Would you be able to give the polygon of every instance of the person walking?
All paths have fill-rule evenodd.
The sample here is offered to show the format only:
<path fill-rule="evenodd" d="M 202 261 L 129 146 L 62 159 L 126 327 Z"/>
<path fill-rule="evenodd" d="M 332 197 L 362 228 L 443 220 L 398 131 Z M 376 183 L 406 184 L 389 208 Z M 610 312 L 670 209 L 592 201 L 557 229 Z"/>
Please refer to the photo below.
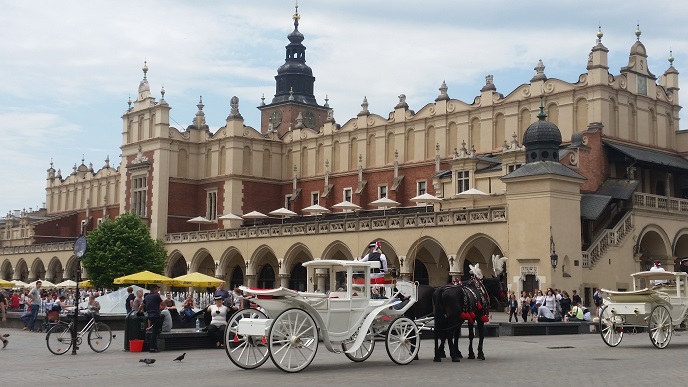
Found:
<path fill-rule="evenodd" d="M 509 300 L 509 322 L 513 321 L 512 320 L 512 316 L 515 318 L 515 322 L 518 322 L 518 316 L 517 312 L 518 308 L 518 302 L 516 298 L 515 294 L 512 293 Z"/>
<path fill-rule="evenodd" d="M 41 303 L 41 290 L 42 283 L 40 280 L 36 282 L 36 286 L 30 291 L 29 295 L 31 299 L 31 313 L 29 321 L 28 327 L 31 332 L 37 332 L 35 325 L 40 307 Z"/>
<path fill-rule="evenodd" d="M 140 309 L 141 311 L 145 310 L 147 313 L 147 318 L 151 325 L 151 335 L 150 348 L 149 352 L 153 353 L 156 352 L 160 352 L 157 345 L 158 336 L 162 328 L 161 310 L 164 309 L 164 304 L 162 299 L 159 294 L 159 285 L 151 285 L 150 293 L 145 296 L 144 301 Z"/>

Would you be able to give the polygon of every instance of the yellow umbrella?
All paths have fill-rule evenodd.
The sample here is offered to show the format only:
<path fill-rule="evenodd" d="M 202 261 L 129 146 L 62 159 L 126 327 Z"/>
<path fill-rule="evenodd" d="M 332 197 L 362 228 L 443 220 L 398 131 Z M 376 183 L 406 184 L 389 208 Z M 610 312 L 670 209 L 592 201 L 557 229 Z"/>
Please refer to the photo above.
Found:
<path fill-rule="evenodd" d="M 12 282 L 1 279 L 0 280 L 0 288 L 11 288 L 15 287 L 15 284 Z"/>
<path fill-rule="evenodd" d="M 223 281 L 214 277 L 198 272 L 188 274 L 173 278 L 173 286 L 180 287 L 211 287 L 219 285 Z"/>
<path fill-rule="evenodd" d="M 114 279 L 114 284 L 171 284 L 174 282 L 171 278 L 155 273 L 148 271 L 143 271 L 141 272 L 132 274 Z"/>
<path fill-rule="evenodd" d="M 91 284 L 90 280 L 85 280 L 80 282 L 79 283 L 79 287 L 86 288 L 88 288 L 93 287 L 92 282 Z"/>

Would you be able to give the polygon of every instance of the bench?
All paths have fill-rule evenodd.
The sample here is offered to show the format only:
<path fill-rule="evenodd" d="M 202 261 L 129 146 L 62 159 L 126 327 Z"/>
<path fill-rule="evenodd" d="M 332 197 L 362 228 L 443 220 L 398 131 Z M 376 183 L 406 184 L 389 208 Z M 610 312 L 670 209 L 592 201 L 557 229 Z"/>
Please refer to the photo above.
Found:
<path fill-rule="evenodd" d="M 499 323 L 500 335 L 507 336 L 551 335 L 579 334 L 590 333 L 595 333 L 596 323 L 584 321 L 584 322 L 536 322 L 517 323 L 513 324 L 509 323 Z"/>
<path fill-rule="evenodd" d="M 202 331 L 196 332 L 195 328 L 184 328 L 180 329 L 174 329 L 169 332 L 161 332 L 158 337 L 158 347 L 161 351 L 168 350 L 203 349 L 215 348 L 215 341 L 210 339 L 207 332 Z M 150 342 L 150 333 L 147 333 L 145 341 Z"/>

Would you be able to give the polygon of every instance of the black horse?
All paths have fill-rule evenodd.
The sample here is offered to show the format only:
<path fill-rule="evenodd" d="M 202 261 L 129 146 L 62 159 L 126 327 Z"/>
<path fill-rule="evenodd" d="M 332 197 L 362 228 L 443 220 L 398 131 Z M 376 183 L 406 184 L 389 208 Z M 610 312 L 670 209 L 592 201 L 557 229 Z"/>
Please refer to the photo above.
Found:
<path fill-rule="evenodd" d="M 450 356 L 454 362 L 458 362 L 462 356 L 458 348 L 458 341 L 463 323 L 467 320 L 469 331 L 469 359 L 476 358 L 473 348 L 474 324 L 477 322 L 479 340 L 477 358 L 484 361 L 483 342 L 485 334 L 484 323 L 488 321 L 490 305 L 499 301 L 504 301 L 506 297 L 502 282 L 496 278 L 490 278 L 478 279 L 474 277 L 468 281 L 453 285 L 447 285 L 436 288 L 420 285 L 418 289 L 418 302 L 411 307 L 405 314 L 408 318 L 417 319 L 430 316 L 434 317 L 434 332 L 435 348 L 434 361 L 439 362 L 444 356 L 444 342 L 449 341 Z"/>

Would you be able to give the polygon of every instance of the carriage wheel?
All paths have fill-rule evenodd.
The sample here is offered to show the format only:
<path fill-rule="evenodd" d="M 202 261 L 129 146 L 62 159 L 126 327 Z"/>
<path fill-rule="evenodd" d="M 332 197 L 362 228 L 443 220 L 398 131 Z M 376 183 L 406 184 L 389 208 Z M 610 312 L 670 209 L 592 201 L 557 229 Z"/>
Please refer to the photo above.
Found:
<path fill-rule="evenodd" d="M 375 346 L 375 339 L 372 327 L 370 327 L 367 332 L 365 340 L 361 344 L 361 345 L 355 352 L 351 353 L 345 352 L 350 349 L 352 344 L 356 339 L 359 332 L 353 335 L 350 339 L 346 340 L 341 343 L 342 350 L 343 350 L 346 357 L 355 362 L 362 362 L 368 359 L 371 355 Z"/>
<path fill-rule="evenodd" d="M 268 357 L 268 352 L 265 336 L 259 336 L 241 335 L 237 334 L 238 322 L 243 318 L 262 318 L 266 320 L 267 316 L 259 310 L 251 308 L 247 308 L 238 311 L 234 313 L 228 322 L 224 339 L 226 352 L 230 360 L 237 366 L 244 369 L 254 369 L 264 364 Z"/>
<path fill-rule="evenodd" d="M 306 311 L 296 308 L 292 308 L 281 313 L 274 321 L 269 332 L 269 353 L 273 362 L 277 367 L 286 372 L 297 372 L 303 370 L 311 363 L 315 356 L 318 348 L 318 329 L 314 320 Z"/>
<path fill-rule="evenodd" d="M 603 341 L 610 347 L 617 347 L 622 340 L 624 332 L 622 324 L 617 324 L 615 318 L 609 310 L 609 306 L 606 305 L 602 307 L 599 320 L 599 331 Z"/>
<path fill-rule="evenodd" d="M 669 343 L 671 339 L 673 331 L 672 318 L 667 308 L 663 305 L 656 305 L 653 309 L 649 317 L 648 322 L 650 340 L 655 347 L 661 349 L 666 347 Z"/>
<path fill-rule="evenodd" d="M 419 330 L 415 323 L 410 319 L 405 317 L 399 317 L 392 322 L 389 326 L 386 337 L 386 350 L 391 360 L 400 365 L 404 365 L 410 363 L 419 352 L 420 342 L 420 337 Z"/>

